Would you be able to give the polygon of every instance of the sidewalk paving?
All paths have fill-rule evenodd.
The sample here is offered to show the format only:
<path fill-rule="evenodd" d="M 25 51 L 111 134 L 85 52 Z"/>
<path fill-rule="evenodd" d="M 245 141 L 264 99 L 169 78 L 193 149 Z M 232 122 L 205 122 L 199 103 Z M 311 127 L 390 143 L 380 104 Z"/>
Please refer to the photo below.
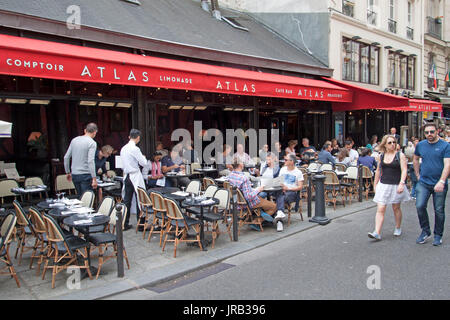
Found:
<path fill-rule="evenodd" d="M 300 215 L 296 213 L 291 216 L 291 223 L 288 228 L 286 219 L 283 232 L 277 232 L 275 226 L 264 227 L 264 232 L 257 232 L 244 225 L 241 231 L 238 242 L 231 241 L 227 233 L 222 233 L 216 241 L 215 248 L 207 247 L 207 251 L 201 251 L 196 247 L 191 247 L 183 243 L 178 246 L 177 257 L 173 259 L 173 244 L 167 243 L 164 253 L 159 246 L 159 235 L 152 237 L 151 242 L 147 242 L 148 231 L 144 241 L 141 232 L 136 233 L 134 228 L 124 232 L 124 243 L 130 263 L 129 271 L 124 260 L 125 275 L 122 279 L 117 277 L 117 264 L 115 259 L 108 260 L 101 269 L 108 274 L 100 275 L 98 280 L 83 279 L 80 283 L 80 289 L 69 289 L 68 283 L 72 274 L 65 271 L 60 272 L 56 277 L 55 288 L 51 289 L 51 270 L 47 271 L 45 280 L 36 275 L 36 269 L 29 269 L 31 251 L 24 253 L 21 265 L 18 265 L 18 259 L 14 259 L 16 243 L 11 244 L 10 254 L 22 288 L 17 288 L 15 281 L 8 276 L 0 276 L 0 299 L 5 300 L 21 299 L 26 300 L 43 300 L 48 299 L 71 300 L 90 300 L 103 298 L 137 288 L 171 280 L 193 271 L 218 263 L 228 258 L 311 228 L 327 228 L 308 221 L 306 203 L 303 202 L 303 213 L 304 221 L 300 220 Z M 330 205 L 326 209 L 326 215 L 331 220 L 376 207 L 375 203 L 370 199 L 360 203 L 355 201 L 345 207 L 338 205 L 335 211 Z M 135 224 L 135 217 L 131 217 L 131 222 Z M 97 260 L 93 259 L 93 265 L 97 266 Z M 221 225 L 221 231 L 225 230 L 225 225 Z M 314 203 L 313 201 L 312 218 L 314 215 Z"/>

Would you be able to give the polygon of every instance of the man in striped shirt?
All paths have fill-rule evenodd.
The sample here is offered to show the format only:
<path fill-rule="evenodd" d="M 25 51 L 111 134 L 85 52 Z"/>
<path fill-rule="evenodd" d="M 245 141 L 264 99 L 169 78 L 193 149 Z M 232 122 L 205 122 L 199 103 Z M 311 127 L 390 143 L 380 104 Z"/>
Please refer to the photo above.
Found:
<path fill-rule="evenodd" d="M 238 188 L 242 191 L 244 197 L 248 202 L 251 208 L 261 208 L 265 212 L 270 215 L 274 215 L 277 210 L 276 204 L 261 197 L 257 194 L 263 190 L 263 186 L 253 189 L 252 185 L 248 177 L 242 172 L 244 167 L 243 163 L 236 158 L 233 162 L 233 170 L 227 178 L 230 184 Z"/>

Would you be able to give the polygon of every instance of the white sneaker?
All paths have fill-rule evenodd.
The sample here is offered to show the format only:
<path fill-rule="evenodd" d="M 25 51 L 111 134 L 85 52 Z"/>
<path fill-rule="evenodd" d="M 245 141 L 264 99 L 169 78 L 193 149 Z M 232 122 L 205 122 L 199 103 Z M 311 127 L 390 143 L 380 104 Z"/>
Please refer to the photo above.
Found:
<path fill-rule="evenodd" d="M 396 236 L 400 236 L 402 232 L 401 228 L 395 228 L 393 235 Z"/>
<path fill-rule="evenodd" d="M 286 216 L 282 210 L 278 210 L 275 219 L 281 219 L 286 217 Z"/>
<path fill-rule="evenodd" d="M 278 221 L 277 224 L 277 232 L 279 232 L 283 231 L 283 223 L 280 221 Z"/>

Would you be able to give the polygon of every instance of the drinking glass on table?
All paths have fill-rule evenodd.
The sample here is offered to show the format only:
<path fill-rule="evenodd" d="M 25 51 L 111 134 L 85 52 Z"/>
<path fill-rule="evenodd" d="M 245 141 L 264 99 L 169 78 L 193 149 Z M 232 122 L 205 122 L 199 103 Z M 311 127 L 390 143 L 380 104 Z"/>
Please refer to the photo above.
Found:
<path fill-rule="evenodd" d="M 186 187 L 184 186 L 181 187 L 183 194 L 185 191 Z"/>

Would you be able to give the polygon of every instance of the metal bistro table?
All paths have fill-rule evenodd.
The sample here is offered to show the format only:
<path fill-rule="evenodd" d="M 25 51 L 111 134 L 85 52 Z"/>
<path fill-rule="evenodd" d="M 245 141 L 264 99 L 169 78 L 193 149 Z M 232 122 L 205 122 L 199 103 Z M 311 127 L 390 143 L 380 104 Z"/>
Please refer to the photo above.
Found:
<path fill-rule="evenodd" d="M 206 198 L 205 200 L 199 201 L 195 200 L 193 201 L 189 199 L 190 200 L 185 200 L 181 202 L 181 206 L 185 208 L 190 207 L 200 207 L 200 218 L 199 216 L 200 224 L 200 241 L 202 245 L 203 251 L 207 251 L 206 247 L 209 245 L 209 241 L 206 240 L 204 236 L 204 229 L 203 212 L 203 208 L 206 207 L 210 207 L 218 204 L 220 200 L 213 198 Z M 206 204 L 202 203 L 202 202 L 206 200 L 212 200 L 215 202 L 211 202 Z"/>
<path fill-rule="evenodd" d="M 48 187 L 44 185 L 40 186 L 33 186 L 22 188 L 13 188 L 12 187 L 11 192 L 20 196 L 27 196 L 29 202 L 31 199 L 32 194 L 41 193 L 45 192 L 46 196 L 48 196 Z"/>
<path fill-rule="evenodd" d="M 156 187 L 152 188 L 149 188 L 147 191 L 147 193 L 153 192 L 157 192 L 162 194 L 166 194 L 176 192 L 180 190 L 179 188 L 175 187 Z"/>
<path fill-rule="evenodd" d="M 275 194 L 282 191 L 283 190 L 281 186 L 271 186 L 273 187 L 264 188 L 263 191 L 267 193 L 268 197 L 271 195 Z"/>
<path fill-rule="evenodd" d="M 205 176 L 210 177 L 217 176 L 212 173 L 217 173 L 218 171 L 218 169 L 216 168 L 210 168 L 206 167 L 208 168 L 200 168 L 193 170 L 200 173 L 204 175 Z"/>
<path fill-rule="evenodd" d="M 82 230 L 81 232 L 85 235 L 85 238 L 88 244 L 87 253 L 88 263 L 90 268 L 91 274 L 96 274 L 98 269 L 91 265 L 90 250 L 90 237 L 89 228 L 92 227 L 102 225 L 106 225 L 110 220 L 109 216 L 102 215 L 92 216 L 94 215 L 76 214 L 71 216 L 64 219 L 63 223 L 71 228 L 75 228 L 76 227 Z M 88 218 L 91 222 L 81 224 L 76 222 L 82 220 L 87 220 Z M 102 271 L 101 274 L 105 274 L 107 273 Z M 81 278 L 83 278 L 87 275 L 85 275 Z"/>
<path fill-rule="evenodd" d="M 167 178 L 174 178 L 175 183 L 175 187 L 178 187 L 178 179 L 183 178 L 188 178 L 192 175 L 190 174 L 182 174 L 176 173 L 174 174 L 169 172 L 165 174 L 166 179 Z"/>

